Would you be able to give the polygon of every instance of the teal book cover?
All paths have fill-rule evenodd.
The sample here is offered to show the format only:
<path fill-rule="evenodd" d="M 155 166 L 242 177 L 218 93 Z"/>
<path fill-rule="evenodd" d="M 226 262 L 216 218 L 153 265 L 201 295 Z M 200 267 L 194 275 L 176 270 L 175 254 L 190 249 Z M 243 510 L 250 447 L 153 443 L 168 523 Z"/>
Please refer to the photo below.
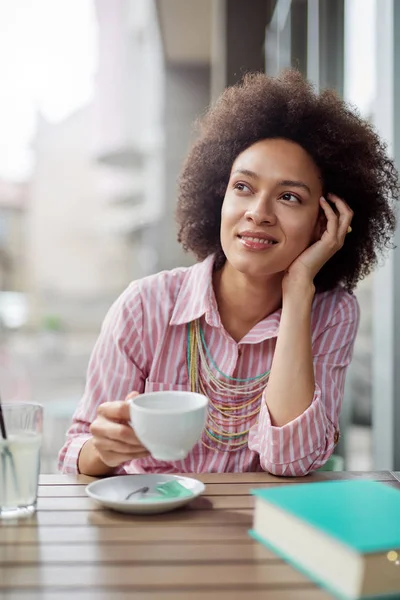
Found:
<path fill-rule="evenodd" d="M 377 552 L 400 548 L 400 491 L 383 483 L 365 480 L 334 481 L 288 485 L 252 490 L 254 495 L 276 506 L 357 551 L 361 553 Z"/>

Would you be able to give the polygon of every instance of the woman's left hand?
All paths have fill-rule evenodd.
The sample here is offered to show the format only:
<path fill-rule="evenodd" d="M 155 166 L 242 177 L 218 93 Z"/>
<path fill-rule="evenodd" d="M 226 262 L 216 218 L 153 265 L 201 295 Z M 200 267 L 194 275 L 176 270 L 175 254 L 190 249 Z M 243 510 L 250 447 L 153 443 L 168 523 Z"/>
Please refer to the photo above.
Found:
<path fill-rule="evenodd" d="M 313 285 L 314 278 L 323 266 L 336 252 L 342 248 L 349 227 L 353 217 L 353 212 L 343 199 L 329 193 L 328 199 L 336 205 L 337 214 L 323 197 L 320 198 L 320 204 L 326 216 L 326 228 L 319 240 L 310 246 L 297 257 L 289 267 L 283 280 L 283 289 L 287 288 L 292 281 L 297 286 L 301 283 L 308 285 Z"/>

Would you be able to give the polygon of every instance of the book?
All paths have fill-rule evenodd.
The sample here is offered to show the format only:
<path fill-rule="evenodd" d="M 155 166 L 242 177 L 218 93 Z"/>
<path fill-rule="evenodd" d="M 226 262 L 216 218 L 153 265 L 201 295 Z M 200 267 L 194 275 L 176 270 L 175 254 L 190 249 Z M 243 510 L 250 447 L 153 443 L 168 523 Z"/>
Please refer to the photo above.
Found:
<path fill-rule="evenodd" d="M 337 597 L 346 600 L 381 598 L 400 598 L 400 491 L 382 483 L 365 480 L 341 480 L 291 485 L 281 484 L 275 487 L 252 490 L 255 497 L 255 507 L 253 527 L 250 534 L 296 568 Z"/>

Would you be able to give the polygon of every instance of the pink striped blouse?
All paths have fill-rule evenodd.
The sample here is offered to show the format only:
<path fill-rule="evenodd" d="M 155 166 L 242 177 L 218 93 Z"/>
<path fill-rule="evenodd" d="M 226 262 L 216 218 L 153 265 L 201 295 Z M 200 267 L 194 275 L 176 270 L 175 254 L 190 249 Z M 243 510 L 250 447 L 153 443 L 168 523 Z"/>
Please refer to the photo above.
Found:
<path fill-rule="evenodd" d="M 187 366 L 187 325 L 193 320 L 200 318 L 210 354 L 223 373 L 238 378 L 253 377 L 270 369 L 278 334 L 281 308 L 260 322 L 237 343 L 225 331 L 220 320 L 212 285 L 213 256 L 206 260 L 191 267 L 162 272 L 132 283 L 109 310 L 89 363 L 85 393 L 75 413 L 59 458 L 59 466 L 62 471 L 76 473 L 79 451 L 90 436 L 89 427 L 95 416 L 101 402 L 124 399 L 131 391 L 190 390 Z M 252 422 L 247 446 L 237 451 L 229 451 L 204 437 L 211 450 L 200 440 L 185 460 L 168 463 L 155 460 L 151 457 L 133 460 L 118 467 L 115 473 L 240 472 L 265 470 L 277 475 L 294 476 L 303 475 L 322 466 L 332 453 L 338 440 L 338 419 L 342 403 L 346 369 L 351 360 L 359 319 L 359 308 L 356 298 L 341 289 L 315 294 L 312 311 L 312 340 L 316 386 L 312 404 L 298 418 L 281 427 L 272 426 L 266 403 L 262 402 L 257 422 Z"/>

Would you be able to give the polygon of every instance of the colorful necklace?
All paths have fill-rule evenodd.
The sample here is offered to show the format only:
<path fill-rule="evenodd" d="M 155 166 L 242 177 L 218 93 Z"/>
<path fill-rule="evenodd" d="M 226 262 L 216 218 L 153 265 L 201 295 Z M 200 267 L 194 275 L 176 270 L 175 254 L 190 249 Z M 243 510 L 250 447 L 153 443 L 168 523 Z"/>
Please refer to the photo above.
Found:
<path fill-rule="evenodd" d="M 255 377 L 245 378 L 234 378 L 222 372 L 217 365 L 208 349 L 199 319 L 188 324 L 187 345 L 187 355 L 188 371 L 191 390 L 206 395 L 209 400 L 209 409 L 207 423 L 205 429 L 205 437 L 215 445 L 211 447 L 202 439 L 203 445 L 212 450 L 220 450 L 230 452 L 239 450 L 247 446 L 249 431 L 254 424 L 261 407 L 261 398 L 269 377 L 270 371 L 265 372 Z"/>

